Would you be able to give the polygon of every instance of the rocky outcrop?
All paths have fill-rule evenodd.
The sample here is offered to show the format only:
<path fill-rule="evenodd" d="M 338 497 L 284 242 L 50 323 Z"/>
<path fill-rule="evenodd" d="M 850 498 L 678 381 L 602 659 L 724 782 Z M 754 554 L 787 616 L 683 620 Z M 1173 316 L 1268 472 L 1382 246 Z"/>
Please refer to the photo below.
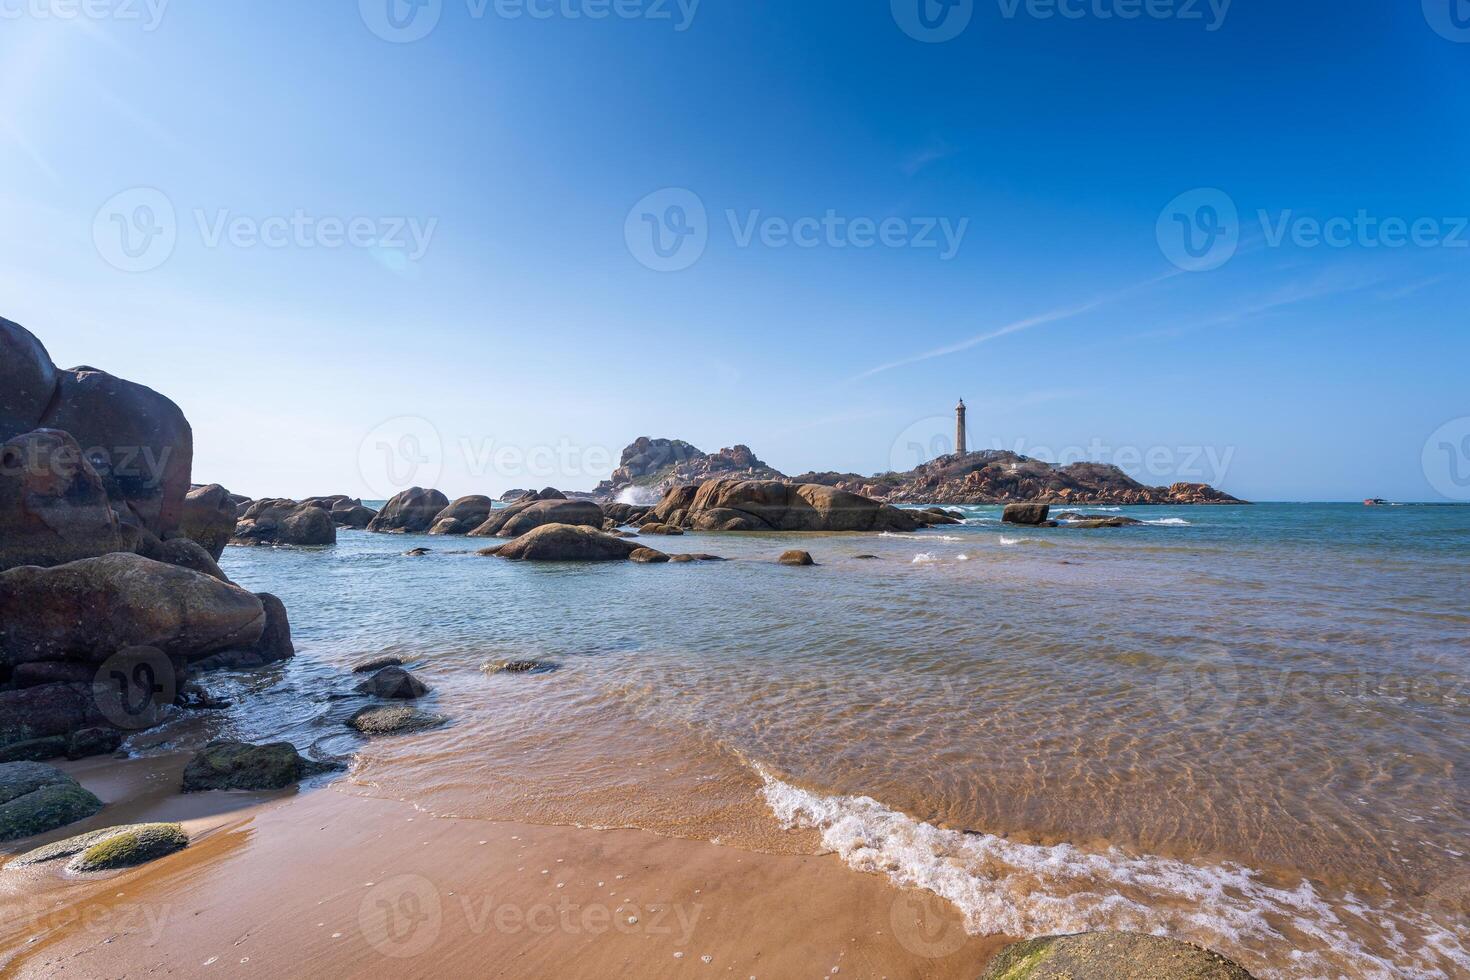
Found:
<path fill-rule="evenodd" d="M 34 762 L 15 762 L 0 765 L 0 843 L 40 834 L 94 815 L 102 809 L 102 803 L 95 795 L 84 789 L 71 777 L 51 766 Z"/>
<path fill-rule="evenodd" d="M 745 531 L 910 532 L 934 524 L 934 515 L 924 511 L 901 510 L 852 493 L 818 485 L 794 485 L 771 481 L 711 480 L 697 487 L 683 486 L 672 489 L 652 512 L 651 518 L 660 524 L 709 531 Z"/>
<path fill-rule="evenodd" d="M 214 741 L 194 756 L 184 770 L 182 788 L 185 793 L 215 790 L 241 790 L 264 791 L 281 789 L 331 768 L 303 758 L 292 744 L 286 742 L 258 745 L 233 741 Z"/>
<path fill-rule="evenodd" d="M 1037 938 L 1013 944 L 1002 949 L 989 964 L 981 980 L 1147 980 L 1251 980 L 1251 975 L 1244 969 L 1221 955 L 1194 945 L 1156 936 L 1118 932 L 1092 932 L 1078 934 Z"/>
<path fill-rule="evenodd" d="M 547 524 L 536 528 L 506 544 L 481 551 L 480 555 L 493 555 L 510 560 L 539 561 L 614 561 L 628 559 L 635 551 L 640 550 L 638 545 L 587 526 L 558 524 Z"/>
<path fill-rule="evenodd" d="M 378 513 L 362 504 L 361 499 L 344 495 L 328 495 L 307 498 L 299 502 L 305 506 L 315 506 L 327 511 L 336 526 L 358 529 L 364 529 Z"/>
<path fill-rule="evenodd" d="M 203 547 L 215 561 L 219 560 L 226 545 L 234 534 L 237 521 L 237 509 L 234 496 L 225 488 L 217 483 L 193 489 L 186 495 L 180 529 L 183 535 Z"/>
<path fill-rule="evenodd" d="M 0 570 L 25 565 L 49 566 L 107 553 L 129 550 L 101 477 L 83 457 L 81 449 L 70 434 L 54 429 L 41 429 L 17 436 L 0 445 Z"/>
<path fill-rule="evenodd" d="M 538 496 L 534 501 L 528 498 L 492 513 L 486 521 L 469 533 L 471 537 L 494 537 L 515 538 L 542 526 L 552 524 L 582 526 L 601 529 L 605 519 L 602 507 L 588 500 L 570 500 L 563 498 L 542 499 Z"/>
<path fill-rule="evenodd" d="M 436 514 L 428 533 L 435 535 L 466 535 L 480 526 L 489 518 L 494 507 L 494 503 L 489 497 L 481 495 L 471 495 L 458 498 Z"/>
<path fill-rule="evenodd" d="M 655 439 L 640 437 L 623 450 L 619 468 L 593 492 L 600 497 L 612 497 L 631 487 L 649 489 L 661 494 L 678 485 L 702 482 L 715 477 L 737 477 L 761 480 L 785 480 L 784 476 L 756 457 L 748 446 L 737 445 L 710 455 L 681 440 Z"/>
<path fill-rule="evenodd" d="M 367 530 L 382 533 L 424 533 L 433 525 L 436 516 L 449 505 L 449 500 L 437 490 L 414 487 L 393 496 L 367 526 Z"/>
<path fill-rule="evenodd" d="M 614 527 L 628 526 L 641 523 L 643 518 L 652 510 L 652 505 L 636 505 L 616 502 L 602 504 L 605 520 L 613 522 Z"/>
<path fill-rule="evenodd" d="M 40 429 L 58 429 L 70 434 L 101 481 L 123 525 L 140 528 L 162 538 L 177 532 L 189 483 L 193 448 L 191 428 L 176 405 L 157 392 L 90 367 L 62 370 L 55 367 L 41 342 L 19 325 L 0 317 L 0 442 Z"/>
<path fill-rule="evenodd" d="M 328 511 L 312 503 L 276 498 L 268 498 L 253 502 L 236 525 L 231 543 L 241 545 L 327 546 L 336 543 L 336 525 Z"/>
<path fill-rule="evenodd" d="M 1176 483 L 1168 487 L 1150 487 L 1133 479 L 1117 466 L 1087 462 L 1058 466 L 1002 449 L 942 456 L 911 471 L 867 477 L 848 473 L 811 473 L 795 478 L 860 493 L 891 503 L 998 504 L 1017 502 L 1042 502 L 1057 505 L 1106 504 L 1239 504 L 1244 502 L 1202 483 Z"/>
<path fill-rule="evenodd" d="M 226 649 L 255 646 L 268 623 L 262 600 L 249 592 L 201 574 L 134 555 L 119 553 L 48 568 L 24 567 L 0 573 L 0 669 L 37 661 L 80 662 L 96 666 L 123 648 L 144 646 L 156 648 L 172 659 L 182 661 Z"/>

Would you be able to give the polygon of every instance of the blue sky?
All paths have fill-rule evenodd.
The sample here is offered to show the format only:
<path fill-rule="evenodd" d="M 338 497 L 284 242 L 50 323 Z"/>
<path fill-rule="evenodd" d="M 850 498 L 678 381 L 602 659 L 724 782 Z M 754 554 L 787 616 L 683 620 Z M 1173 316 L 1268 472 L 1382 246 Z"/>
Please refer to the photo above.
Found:
<path fill-rule="evenodd" d="M 88 363 L 154 386 L 180 402 L 196 429 L 196 478 L 250 494 L 375 493 L 406 474 L 454 495 L 535 484 L 590 488 L 636 435 L 681 437 L 709 450 L 743 441 L 780 470 L 886 470 L 945 436 L 956 398 L 968 401 L 971 445 L 1118 462 L 1149 483 L 1203 478 L 1250 499 L 1445 499 L 1423 459 L 1427 440 L 1468 427 L 1470 278 L 1470 18 L 1450 20 L 1450 0 L 1396 3 L 1068 0 L 1064 17 L 1043 1 L 971 0 L 949 10 L 925 0 L 933 33 L 920 26 L 917 3 L 535 0 L 438 0 L 418 11 L 391 0 L 414 42 L 394 42 L 385 0 L 328 3 L 95 0 L 94 17 L 64 17 L 66 0 L 0 2 L 0 195 L 8 231 L 0 241 L 0 313 L 36 331 L 62 365 Z M 1208 253 L 1196 260 L 1181 250 L 1185 230 Z M 1316 241 L 1313 226 L 1336 220 L 1332 244 Z M 1395 220 L 1417 239 L 1390 248 Z"/>

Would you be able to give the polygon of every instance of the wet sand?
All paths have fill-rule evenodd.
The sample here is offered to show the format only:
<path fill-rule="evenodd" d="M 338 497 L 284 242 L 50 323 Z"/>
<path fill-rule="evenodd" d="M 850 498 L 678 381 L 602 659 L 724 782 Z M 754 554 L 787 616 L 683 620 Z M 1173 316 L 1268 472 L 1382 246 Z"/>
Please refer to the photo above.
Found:
<path fill-rule="evenodd" d="M 326 786 L 281 795 L 174 792 L 185 757 L 74 763 L 66 768 L 110 804 L 100 817 L 9 848 L 8 854 L 100 826 L 139 820 L 182 820 L 193 839 L 189 849 L 140 868 L 83 880 L 51 867 L 0 870 L 0 974 L 20 977 L 206 976 L 215 971 L 273 976 L 587 977 L 654 976 L 973 978 L 1004 940 L 968 936 L 955 909 L 924 892 L 897 889 L 880 876 L 855 874 L 834 857 L 769 854 L 628 830 L 605 831 L 430 816 L 405 803 L 354 796 Z"/>

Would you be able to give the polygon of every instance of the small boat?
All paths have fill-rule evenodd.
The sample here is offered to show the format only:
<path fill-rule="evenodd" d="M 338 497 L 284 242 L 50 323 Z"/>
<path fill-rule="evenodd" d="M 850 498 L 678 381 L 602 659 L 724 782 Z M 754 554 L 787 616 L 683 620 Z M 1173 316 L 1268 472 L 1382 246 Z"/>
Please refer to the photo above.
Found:
<path fill-rule="evenodd" d="M 1387 506 L 1388 502 L 1382 498 L 1369 498 L 1364 500 L 1364 506 Z"/>

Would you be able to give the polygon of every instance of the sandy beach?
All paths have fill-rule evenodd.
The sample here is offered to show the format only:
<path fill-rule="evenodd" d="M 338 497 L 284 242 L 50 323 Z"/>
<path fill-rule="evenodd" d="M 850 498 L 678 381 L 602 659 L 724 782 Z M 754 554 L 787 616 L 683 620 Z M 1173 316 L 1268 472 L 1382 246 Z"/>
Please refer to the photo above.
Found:
<path fill-rule="evenodd" d="M 0 870 L 0 974 L 19 977 L 208 976 L 214 971 L 258 975 L 497 977 L 699 976 L 932 978 L 973 977 L 1003 941 L 967 936 L 954 909 L 920 892 L 897 889 L 879 876 L 854 874 L 831 856 L 775 855 L 633 831 L 602 831 L 430 816 L 405 803 L 364 798 L 322 785 L 283 795 L 224 793 L 182 796 L 172 790 L 185 757 L 167 756 L 123 762 L 72 764 L 69 771 L 110 804 L 107 822 L 179 819 L 194 839 L 188 849 L 156 862 L 112 875 L 69 878 L 48 868 Z M 92 829 L 91 822 L 70 827 L 53 838 Z"/>

